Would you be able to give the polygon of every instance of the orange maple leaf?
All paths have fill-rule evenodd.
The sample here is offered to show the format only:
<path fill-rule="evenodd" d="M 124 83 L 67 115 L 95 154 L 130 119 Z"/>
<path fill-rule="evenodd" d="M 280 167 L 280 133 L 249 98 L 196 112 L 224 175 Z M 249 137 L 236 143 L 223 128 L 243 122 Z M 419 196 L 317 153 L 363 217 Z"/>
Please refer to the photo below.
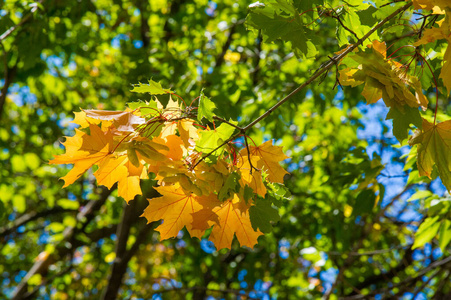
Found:
<path fill-rule="evenodd" d="M 218 250 L 224 248 L 231 249 L 231 245 L 235 234 L 241 246 L 245 246 L 252 248 L 257 242 L 259 236 L 263 234 L 259 230 L 255 231 L 252 227 L 249 216 L 249 209 L 250 205 L 246 205 L 245 201 L 239 198 L 239 197 L 236 193 L 233 198 L 224 202 L 221 206 L 216 207 L 211 211 L 217 216 L 219 224 L 212 221 L 208 221 L 209 225 L 214 225 L 211 233 L 209 239 L 214 243 Z M 212 216 L 207 217 L 211 220 Z"/>
<path fill-rule="evenodd" d="M 186 194 L 177 182 L 175 185 L 157 187 L 156 190 L 163 196 L 157 198 L 149 199 L 149 205 L 145 210 L 142 216 L 144 216 L 148 221 L 148 223 L 163 219 L 163 223 L 155 229 L 160 232 L 161 239 L 166 239 L 177 236 L 178 232 L 184 227 L 186 227 L 191 236 L 200 238 L 203 234 L 201 230 L 193 228 L 193 214 L 202 209 L 203 207 L 202 203 L 214 201 L 215 196 L 213 195 L 206 197 L 199 197 L 194 194 Z"/>
<path fill-rule="evenodd" d="M 140 185 L 140 179 L 147 179 L 148 177 L 147 173 L 143 165 L 141 165 L 138 167 L 134 166 L 127 158 L 124 164 L 128 172 L 128 175 L 120 177 L 118 184 L 118 195 L 124 198 L 128 203 L 131 199 L 132 201 L 136 195 L 141 195 L 142 191 Z"/>
<path fill-rule="evenodd" d="M 251 160 L 255 159 L 252 157 L 257 157 L 257 163 L 255 167 L 264 171 L 268 174 L 268 179 L 272 182 L 284 183 L 283 182 L 284 175 L 288 173 L 284 168 L 280 166 L 279 162 L 288 158 L 283 152 L 282 147 L 278 146 L 273 146 L 272 139 L 257 147 L 249 146 L 250 150 Z M 246 148 L 242 150 L 241 149 L 240 153 L 242 157 L 247 157 L 248 153 Z"/>
<path fill-rule="evenodd" d="M 255 193 L 263 197 L 265 197 L 267 190 L 263 182 L 263 179 L 261 171 L 253 169 L 251 169 L 251 165 L 247 156 L 243 156 L 241 160 L 242 164 L 239 164 L 238 166 L 241 177 L 240 181 L 240 185 L 244 188 L 246 185 L 253 189 L 254 193 Z M 254 167 L 259 165 L 259 160 L 262 159 L 258 156 L 251 156 L 251 162 Z M 282 179 L 283 181 L 283 174 Z"/>
<path fill-rule="evenodd" d="M 96 125 L 89 124 L 90 135 L 76 129 L 76 135 L 72 137 L 67 137 L 66 142 L 62 143 L 66 148 L 66 153 L 61 155 L 55 156 L 55 158 L 48 163 L 53 164 L 74 164 L 72 170 L 65 176 L 61 178 L 65 181 L 64 188 L 71 184 L 80 177 L 85 172 L 95 164 L 101 164 L 104 159 L 112 155 L 113 145 L 113 136 L 110 131 L 104 132 Z"/>

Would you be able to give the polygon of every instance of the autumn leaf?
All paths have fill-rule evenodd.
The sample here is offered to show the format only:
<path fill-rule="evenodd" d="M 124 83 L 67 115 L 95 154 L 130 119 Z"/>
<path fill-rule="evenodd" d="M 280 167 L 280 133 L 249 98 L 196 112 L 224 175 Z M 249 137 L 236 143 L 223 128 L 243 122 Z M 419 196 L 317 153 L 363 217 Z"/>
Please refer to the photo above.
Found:
<path fill-rule="evenodd" d="M 235 128 L 225 123 L 224 123 L 212 130 L 207 130 L 199 132 L 199 139 L 196 144 L 196 150 L 200 152 L 207 153 L 212 152 L 210 151 L 216 150 L 212 154 L 216 156 L 221 155 L 224 151 L 224 147 L 214 150 L 221 145 L 225 141 L 230 138 L 235 130 Z"/>
<path fill-rule="evenodd" d="M 203 208 L 202 203 L 210 201 L 210 198 L 214 198 L 214 196 L 204 197 L 199 197 L 193 194 L 186 194 L 178 183 L 173 185 L 156 187 L 156 190 L 163 196 L 157 198 L 149 199 L 149 205 L 145 210 L 142 216 L 144 216 L 148 221 L 148 223 L 163 219 L 163 223 L 155 229 L 160 232 L 161 239 L 166 239 L 177 236 L 178 232 L 184 227 L 186 227 L 191 236 L 200 238 L 203 234 L 202 230 L 192 228 L 193 219 L 192 215 Z"/>
<path fill-rule="evenodd" d="M 429 10 L 433 10 L 436 6 L 441 8 L 444 9 L 447 7 L 451 7 L 449 0 L 413 0 L 413 4 L 414 8 L 418 10 L 418 9 Z"/>
<path fill-rule="evenodd" d="M 268 174 L 268 179 L 272 182 L 284 183 L 283 182 L 284 175 L 288 173 L 284 168 L 280 166 L 279 162 L 284 160 L 288 158 L 283 152 L 281 147 L 272 145 L 272 139 L 257 147 L 250 146 L 250 151 L 251 159 L 254 159 L 251 157 L 258 157 L 257 163 L 255 167 L 264 171 Z M 242 157 L 247 157 L 247 149 L 243 149 L 240 153 Z"/>
<path fill-rule="evenodd" d="M 241 176 L 240 183 L 243 188 L 247 186 L 251 188 L 255 193 L 263 197 L 265 197 L 267 190 L 263 182 L 262 174 L 260 170 L 256 170 L 252 168 L 247 156 L 243 156 L 241 160 L 242 160 L 242 164 L 238 166 Z M 251 156 L 252 166 L 257 166 L 258 162 L 261 158 L 258 156 Z"/>
<path fill-rule="evenodd" d="M 451 91 L 451 48 L 449 44 L 451 41 L 451 36 L 450 31 L 449 20 L 446 22 L 442 22 L 439 27 L 430 28 L 426 28 L 422 36 L 418 41 L 414 43 L 414 46 L 418 46 L 434 42 L 437 40 L 446 39 L 448 43 L 448 45 L 443 57 L 444 64 L 443 65 L 439 76 L 443 81 L 444 86 L 447 88 L 448 95 Z M 451 18 L 451 13 L 450 13 L 448 18 Z"/>
<path fill-rule="evenodd" d="M 86 117 L 98 120 L 105 121 L 111 121 L 115 127 L 117 131 L 122 132 L 134 132 L 135 128 L 139 125 L 145 124 L 145 119 L 135 115 L 131 112 L 125 111 L 116 111 L 94 110 L 84 110 Z"/>
<path fill-rule="evenodd" d="M 124 200 L 128 202 L 131 200 L 133 200 L 136 195 L 141 195 L 142 193 L 140 183 L 140 179 L 147 179 L 148 177 L 146 170 L 142 164 L 138 167 L 134 166 L 127 158 L 124 165 L 127 170 L 127 175 L 123 174 L 119 179 L 118 186 L 118 195 L 124 198 Z"/>
<path fill-rule="evenodd" d="M 193 142 L 199 138 L 198 131 L 197 133 L 197 129 L 194 125 L 193 126 L 194 122 L 193 120 L 188 120 L 185 119 L 178 121 L 177 127 L 180 137 L 182 140 L 186 148 L 187 148 L 193 145 L 190 143 L 190 139 Z"/>
<path fill-rule="evenodd" d="M 116 157 L 110 156 L 104 160 L 99 166 L 98 170 L 93 174 L 96 178 L 99 185 L 104 185 L 109 189 L 117 182 L 121 179 L 121 177 L 127 176 L 128 172 L 127 168 L 124 166 L 127 156 L 123 155 L 125 156 L 120 156 Z"/>
<path fill-rule="evenodd" d="M 55 158 L 48 163 L 53 164 L 74 164 L 74 165 L 70 172 L 65 176 L 61 178 L 65 181 L 64 188 L 71 184 L 80 177 L 85 172 L 95 164 L 99 164 L 106 158 L 111 155 L 113 148 L 113 136 L 110 131 L 104 132 L 96 125 L 89 125 L 90 135 L 76 129 L 76 135 L 72 137 L 67 137 L 66 142 L 62 144 L 66 147 L 66 154 L 55 156 Z"/>
<path fill-rule="evenodd" d="M 451 120 L 434 125 L 423 118 L 422 130 L 417 130 L 414 135 L 409 141 L 410 146 L 418 144 L 417 164 L 420 176 L 426 176 L 430 178 L 434 165 L 436 166 L 441 179 L 443 183 L 450 192 L 451 188 Z"/>
<path fill-rule="evenodd" d="M 218 216 L 219 224 L 209 223 L 214 226 L 210 235 L 209 240 L 213 242 L 218 249 L 226 248 L 231 249 L 231 245 L 235 234 L 241 246 L 246 246 L 252 249 L 257 242 L 258 237 L 263 234 L 259 230 L 255 231 L 252 227 L 249 215 L 249 205 L 248 205 L 235 194 L 233 198 L 224 202 L 221 206 L 214 208 L 213 212 Z"/>
<path fill-rule="evenodd" d="M 399 63 L 390 59 L 386 59 L 386 45 L 377 41 L 373 41 L 373 43 L 369 45 L 369 49 L 363 53 L 362 52 L 351 55 L 347 59 L 349 63 L 349 59 L 359 64 L 357 68 L 350 67 L 340 70 L 340 84 L 354 86 L 364 82 L 365 84 L 362 94 L 366 99 L 368 104 L 374 103 L 382 97 L 387 107 L 395 107 L 402 112 L 406 105 L 414 108 L 421 107 L 425 110 L 429 101 L 423 94 L 420 81 L 414 76 L 409 76 Z"/>

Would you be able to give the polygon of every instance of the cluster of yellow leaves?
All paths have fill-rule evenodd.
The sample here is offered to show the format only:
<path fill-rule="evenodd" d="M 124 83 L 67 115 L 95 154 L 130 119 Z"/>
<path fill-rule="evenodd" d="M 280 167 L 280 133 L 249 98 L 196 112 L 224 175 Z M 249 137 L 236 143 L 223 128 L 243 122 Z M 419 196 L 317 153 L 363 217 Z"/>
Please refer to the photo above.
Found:
<path fill-rule="evenodd" d="M 414 9 L 431 10 L 433 14 L 442 15 L 446 17 L 437 22 L 439 27 L 428 28 L 424 31 L 422 37 L 413 46 L 418 46 L 444 39 L 448 42 L 448 46 L 444 54 L 443 60 L 444 62 L 439 78 L 443 79 L 443 83 L 446 88 L 449 96 L 451 89 L 451 48 L 449 44 L 451 41 L 451 1 L 447 0 L 413 0 Z"/>
<path fill-rule="evenodd" d="M 400 111 L 404 111 L 404 105 L 415 108 L 421 107 L 426 110 L 428 101 L 423 94 L 421 84 L 417 78 L 409 75 L 400 63 L 386 58 L 386 47 L 385 42 L 374 41 L 367 46 L 373 50 L 370 52 L 352 54 L 351 58 L 359 64 L 356 68 L 348 67 L 339 71 L 340 75 L 339 81 L 342 85 L 354 87 L 361 84 L 365 84 L 362 94 L 370 105 L 382 98 L 387 107 L 394 107 Z"/>
<path fill-rule="evenodd" d="M 162 196 L 149 200 L 149 205 L 142 214 L 150 222 L 164 220 L 158 228 L 162 239 L 176 237 L 181 228 L 186 227 L 191 236 L 201 238 L 208 229 L 212 228 L 209 238 L 218 249 L 230 248 L 235 234 L 241 246 L 253 247 L 262 233 L 258 228 L 251 223 L 249 211 L 256 197 L 265 197 L 267 190 L 265 186 L 267 182 L 283 183 L 283 177 L 287 173 L 278 163 L 287 158 L 282 152 L 281 147 L 273 146 L 271 140 L 259 146 L 252 146 L 239 152 L 231 145 L 225 145 L 219 155 L 212 160 L 201 159 L 203 155 L 214 149 L 206 149 L 204 153 L 198 150 L 207 147 L 214 147 L 220 139 L 232 134 L 234 129 L 231 125 L 224 124 L 214 129 L 195 127 L 195 120 L 191 119 L 188 110 L 184 110 L 177 102 L 171 99 L 165 108 L 156 100 L 157 104 L 119 111 L 84 110 L 77 113 L 74 122 L 81 126 L 73 137 L 67 137 L 63 144 L 66 148 L 66 153 L 55 157 L 50 164 L 73 164 L 71 171 L 64 177 L 65 187 L 71 184 L 93 166 L 97 166 L 94 176 L 99 184 L 109 188 L 118 183 L 118 194 L 128 202 L 137 195 L 141 195 L 140 180 L 147 179 L 149 173 L 155 173 L 158 185 L 157 190 Z M 253 191 L 251 196 L 244 191 L 249 188 Z M 225 135 L 222 131 L 225 125 L 229 126 Z"/>

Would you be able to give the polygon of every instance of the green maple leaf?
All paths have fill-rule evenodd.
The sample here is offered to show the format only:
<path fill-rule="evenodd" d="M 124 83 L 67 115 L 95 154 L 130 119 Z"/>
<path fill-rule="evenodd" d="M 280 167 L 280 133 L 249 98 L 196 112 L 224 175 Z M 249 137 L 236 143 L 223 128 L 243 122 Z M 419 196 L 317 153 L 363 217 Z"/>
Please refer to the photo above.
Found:
<path fill-rule="evenodd" d="M 211 152 L 211 151 L 215 150 L 211 155 L 217 156 L 221 155 L 224 151 L 224 147 L 214 150 L 221 145 L 225 141 L 230 138 L 235 130 L 235 128 L 225 123 L 224 123 L 217 127 L 213 130 L 200 132 L 200 138 L 196 145 L 196 150 L 200 152 L 207 153 Z M 229 121 L 234 124 L 237 124 L 237 122 Z"/>
<path fill-rule="evenodd" d="M 159 82 L 156 82 L 150 79 L 148 84 L 146 84 L 140 83 L 136 85 L 134 85 L 134 87 L 131 91 L 131 92 L 144 93 L 149 93 L 153 95 L 166 94 L 171 93 L 173 92 L 169 89 L 164 89 Z"/>
<path fill-rule="evenodd" d="M 436 124 L 431 123 L 424 119 L 423 118 L 422 130 L 417 130 L 414 135 L 409 141 L 410 146 L 418 144 L 417 165 L 420 176 L 426 176 L 430 178 L 434 165 L 436 166 L 440 177 L 447 190 L 451 191 L 451 120 L 450 120 Z"/>
<path fill-rule="evenodd" d="M 422 125 L 422 119 L 420 114 L 418 108 L 408 107 L 410 106 L 404 106 L 404 111 L 400 111 L 397 107 L 391 107 L 386 117 L 386 120 L 393 119 L 393 133 L 396 138 L 400 143 L 408 137 L 408 131 L 410 127 L 410 123 L 421 129 Z"/>
<path fill-rule="evenodd" d="M 279 39 L 285 42 L 290 42 L 296 55 L 301 56 L 303 54 L 307 56 L 312 56 L 317 51 L 311 42 L 309 42 L 305 32 L 303 21 L 297 10 L 290 1 L 278 1 L 276 2 L 268 2 L 264 7 L 260 6 L 252 8 L 247 18 L 246 22 L 248 26 L 261 30 L 266 42 L 273 42 Z"/>
<path fill-rule="evenodd" d="M 216 107 L 214 103 L 207 97 L 201 91 L 201 94 L 199 100 L 198 113 L 197 118 L 200 123 L 204 117 L 205 118 L 212 123 L 214 114 L 213 111 Z"/>
<path fill-rule="evenodd" d="M 271 232 L 272 228 L 271 222 L 278 222 L 280 219 L 277 209 L 271 206 L 271 201 L 266 199 L 258 198 L 255 202 L 253 206 L 251 206 L 249 210 L 250 218 L 252 226 L 255 231 L 259 230 L 264 233 L 268 233 Z"/>
<path fill-rule="evenodd" d="M 235 173 L 232 173 L 228 176 L 218 194 L 218 199 L 222 201 L 229 199 L 231 199 L 235 192 L 238 192 L 240 185 L 239 187 L 239 182 L 240 176 L 238 173 L 234 172 Z"/>
<path fill-rule="evenodd" d="M 147 118 L 145 119 L 149 119 L 160 114 L 159 109 L 158 111 L 157 103 L 154 101 L 147 102 L 140 101 L 136 102 L 131 102 L 127 103 L 127 105 L 130 109 L 134 110 L 138 109 L 141 114 L 141 116 Z"/>
<path fill-rule="evenodd" d="M 415 249 L 422 246 L 426 243 L 430 241 L 435 237 L 437 233 L 440 228 L 441 223 L 439 221 L 440 216 L 437 216 L 433 218 L 426 218 L 425 220 L 420 226 L 417 231 L 415 235 L 415 240 L 412 249 Z"/>

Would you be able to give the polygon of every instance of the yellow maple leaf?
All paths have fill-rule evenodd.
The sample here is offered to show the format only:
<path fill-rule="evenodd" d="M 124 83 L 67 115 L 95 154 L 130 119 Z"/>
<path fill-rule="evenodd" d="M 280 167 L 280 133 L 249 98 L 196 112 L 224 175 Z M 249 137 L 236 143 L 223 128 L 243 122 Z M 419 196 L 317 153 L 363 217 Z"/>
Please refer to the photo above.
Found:
<path fill-rule="evenodd" d="M 215 207 L 212 211 L 217 215 L 218 220 L 217 224 L 209 220 L 209 225 L 214 225 L 210 235 L 209 240 L 213 242 L 218 250 L 221 249 L 226 248 L 230 249 L 235 234 L 241 246 L 246 246 L 252 249 L 256 243 L 257 244 L 258 237 L 263 234 L 259 230 L 255 231 L 252 227 L 249 215 L 249 209 L 250 205 L 246 205 L 245 201 L 240 199 L 237 194 L 231 199 L 226 201 L 220 206 Z"/>
<path fill-rule="evenodd" d="M 166 156 L 171 159 L 175 161 L 176 160 L 182 160 L 183 157 L 186 152 L 186 148 L 185 148 L 182 140 L 179 136 L 173 135 L 169 135 L 164 138 L 166 142 L 165 144 L 169 149 Z"/>
<path fill-rule="evenodd" d="M 89 127 L 90 124 L 96 124 L 88 121 L 86 114 L 84 111 L 79 111 L 81 112 L 74 112 L 75 117 L 73 121 L 71 122 L 81 126 L 81 128 L 84 128 Z M 97 120 L 97 124 L 101 122 Z"/>
<path fill-rule="evenodd" d="M 445 52 L 443 60 L 444 60 L 444 64 L 441 71 L 439 78 L 442 78 L 444 84 L 447 89 L 449 95 L 451 91 L 451 46 L 448 45 L 446 52 Z M 451 36 L 448 41 L 450 44 L 451 40 Z"/>
<path fill-rule="evenodd" d="M 199 136 L 197 132 L 197 128 L 193 125 L 195 121 L 185 119 L 181 120 L 177 123 L 178 132 L 186 148 L 191 147 L 190 140 L 196 140 L 200 137 Z"/>
<path fill-rule="evenodd" d="M 118 195 L 128 202 L 131 200 L 133 200 L 136 195 L 141 195 L 142 191 L 140 185 L 140 179 L 147 179 L 148 177 L 146 170 L 142 164 L 138 167 L 134 166 L 127 158 L 125 161 L 124 165 L 127 170 L 127 175 L 119 178 L 118 187 Z"/>
<path fill-rule="evenodd" d="M 283 152 L 282 147 L 278 146 L 273 146 L 272 140 L 270 140 L 257 147 L 250 146 L 250 153 L 251 157 L 255 156 L 258 157 L 256 168 L 265 171 L 268 175 L 268 179 L 273 182 L 283 183 L 283 179 L 284 175 L 288 173 L 284 168 L 280 166 L 279 162 L 288 158 Z M 242 157 L 247 157 L 247 148 L 241 150 L 240 153 Z"/>
<path fill-rule="evenodd" d="M 124 165 L 127 156 L 119 156 L 118 157 L 110 156 L 104 160 L 99 166 L 98 170 L 93 174 L 96 178 L 99 185 L 104 185 L 109 189 L 125 175 L 126 176 L 128 172 L 126 167 Z"/>
<path fill-rule="evenodd" d="M 448 190 L 451 190 L 451 120 L 434 125 L 423 118 L 422 130 L 417 130 L 414 135 L 409 141 L 410 145 L 418 144 L 417 160 L 417 164 L 420 176 L 426 176 L 431 178 L 431 173 L 435 164 L 436 166 L 442 181 Z"/>
<path fill-rule="evenodd" d="M 255 193 L 263 197 L 265 197 L 267 190 L 264 184 L 261 171 L 253 169 L 251 171 L 251 166 L 249 162 L 249 158 L 246 156 L 241 157 L 241 164 L 238 165 L 239 171 L 241 176 L 240 181 L 240 185 L 244 188 L 246 185 L 253 189 L 254 193 Z M 261 158 L 258 156 L 251 156 L 252 166 L 257 166 L 258 162 Z M 282 178 L 283 181 L 283 175 Z"/>
<path fill-rule="evenodd" d="M 413 0 L 413 5 L 415 9 L 429 10 L 433 10 L 439 13 L 439 12 L 448 7 L 451 8 L 451 2 L 448 0 Z"/>
<path fill-rule="evenodd" d="M 427 28 L 425 29 L 421 38 L 413 44 L 413 45 L 417 47 L 418 46 L 430 43 L 440 39 L 446 39 L 447 37 L 446 33 L 444 32 L 443 28 L 433 27 L 435 28 Z"/>
<path fill-rule="evenodd" d="M 72 137 L 67 137 L 66 143 L 63 143 L 67 150 L 65 154 L 59 155 L 49 162 L 51 164 L 74 164 L 72 170 L 65 176 L 61 178 L 65 181 L 64 188 L 71 184 L 81 176 L 85 172 L 95 164 L 101 164 L 104 159 L 112 155 L 113 145 L 113 136 L 110 131 L 104 132 L 97 126 L 90 124 L 89 127 L 90 131 L 90 135 L 76 129 L 76 135 Z"/>
<path fill-rule="evenodd" d="M 385 43 L 381 43 L 377 41 L 373 41 L 369 46 L 373 51 L 369 52 L 352 54 L 351 58 L 361 64 L 356 68 L 346 68 L 340 71 L 340 83 L 343 85 L 355 86 L 361 83 L 366 83 L 362 93 L 368 104 L 376 103 L 378 99 L 382 98 L 388 107 L 396 107 L 399 111 L 404 111 L 403 106 L 427 108 L 428 100 L 423 94 L 420 81 L 414 76 L 409 76 L 402 65 L 395 61 L 390 59 L 386 59 L 386 48 Z M 415 91 L 412 94 L 411 90 Z"/>
<path fill-rule="evenodd" d="M 210 201 L 210 198 L 216 198 L 212 195 L 207 197 L 199 197 L 193 194 L 186 194 L 177 182 L 175 185 L 157 187 L 156 190 L 163 196 L 157 198 L 149 199 L 149 205 L 145 210 L 142 216 L 144 216 L 148 221 L 148 223 L 163 219 L 163 223 L 155 229 L 160 232 L 161 239 L 166 239 L 177 236 L 178 232 L 184 227 L 186 227 L 191 236 L 198 237 L 200 238 L 204 233 L 198 229 L 193 229 L 193 214 L 202 209 L 203 207 L 202 203 Z"/>

